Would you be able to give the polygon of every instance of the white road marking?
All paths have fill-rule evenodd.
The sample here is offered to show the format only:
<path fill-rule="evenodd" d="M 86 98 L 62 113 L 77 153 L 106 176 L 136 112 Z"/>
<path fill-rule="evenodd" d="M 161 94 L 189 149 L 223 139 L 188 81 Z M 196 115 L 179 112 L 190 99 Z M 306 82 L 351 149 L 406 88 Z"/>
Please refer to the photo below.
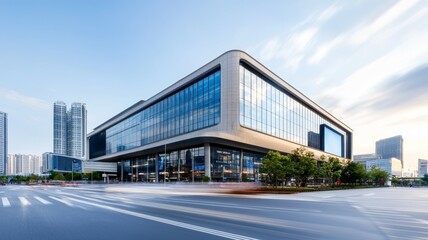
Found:
<path fill-rule="evenodd" d="M 24 197 L 19 197 L 19 199 L 22 205 L 27 206 L 27 205 L 31 205 L 31 203 Z"/>
<path fill-rule="evenodd" d="M 368 196 L 372 196 L 376 194 L 374 193 L 366 193 L 368 194 L 363 194 L 363 196 L 367 197 Z"/>
<path fill-rule="evenodd" d="M 50 198 L 65 204 L 68 206 L 75 206 L 73 204 L 66 200 L 58 198 L 51 196 L 48 197 Z"/>
<path fill-rule="evenodd" d="M 93 206 L 101 208 L 112 211 L 117 212 L 136 217 L 149 220 L 166 224 L 187 229 L 204 233 L 222 237 L 230 239 L 241 240 L 257 240 L 254 238 L 248 237 L 241 235 L 231 233 L 217 230 L 190 224 L 180 222 L 167 219 L 140 213 L 122 209 L 109 206 L 80 200 L 75 198 L 67 197 L 69 200 Z"/>
<path fill-rule="evenodd" d="M 46 205 L 51 204 L 52 204 L 52 203 L 44 199 L 37 196 L 33 197 L 42 203 Z"/>
<path fill-rule="evenodd" d="M 10 207 L 11 205 L 9 201 L 6 197 L 2 197 L 3 208 L 4 207 Z"/>

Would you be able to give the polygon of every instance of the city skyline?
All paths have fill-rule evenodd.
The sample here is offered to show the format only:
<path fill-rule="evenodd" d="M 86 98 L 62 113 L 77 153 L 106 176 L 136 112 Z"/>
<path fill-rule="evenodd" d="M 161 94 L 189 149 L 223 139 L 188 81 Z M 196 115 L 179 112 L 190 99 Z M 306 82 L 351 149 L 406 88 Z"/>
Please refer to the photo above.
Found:
<path fill-rule="evenodd" d="M 405 166 L 417 167 L 417 159 L 428 159 L 428 151 L 423 145 L 428 127 L 426 123 L 428 99 L 427 71 L 428 33 L 425 28 L 428 21 L 428 3 L 420 1 L 347 2 L 337 1 L 309 2 L 268 1 L 241 8 L 245 1 L 228 1 L 208 2 L 187 1 L 180 4 L 172 2 L 123 2 L 112 1 L 85 3 L 80 1 L 39 3 L 24 1 L 28 4 L 0 2 L 0 22 L 6 22 L 4 38 L 0 39 L 2 68 L 0 72 L 0 110 L 9 113 L 9 153 L 40 153 L 52 151 L 52 103 L 57 100 L 85 102 L 91 113 L 88 117 L 88 132 L 114 115 L 140 100 L 145 100 L 179 80 L 202 64 L 231 49 L 242 49 L 263 62 L 270 69 L 311 99 L 354 129 L 354 154 L 375 152 L 374 141 L 401 134 L 405 140 L 404 151 Z M 224 11 L 219 19 L 219 9 L 230 9 Z M 84 3 L 85 9 L 77 8 Z"/>

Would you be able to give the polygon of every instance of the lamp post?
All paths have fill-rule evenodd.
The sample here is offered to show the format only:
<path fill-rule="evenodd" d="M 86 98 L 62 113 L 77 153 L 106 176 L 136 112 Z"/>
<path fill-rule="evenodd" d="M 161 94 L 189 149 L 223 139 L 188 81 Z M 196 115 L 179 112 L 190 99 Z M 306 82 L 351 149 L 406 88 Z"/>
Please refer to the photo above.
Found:
<path fill-rule="evenodd" d="M 166 153 L 166 143 L 164 146 L 164 186 L 166 183 L 166 168 L 167 164 Z"/>

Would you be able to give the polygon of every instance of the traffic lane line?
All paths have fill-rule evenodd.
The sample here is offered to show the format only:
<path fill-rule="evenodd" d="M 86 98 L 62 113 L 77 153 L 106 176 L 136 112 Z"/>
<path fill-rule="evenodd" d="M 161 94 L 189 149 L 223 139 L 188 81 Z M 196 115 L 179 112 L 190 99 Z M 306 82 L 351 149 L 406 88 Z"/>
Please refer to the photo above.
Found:
<path fill-rule="evenodd" d="M 239 240 L 256 240 L 258 239 L 231 233 L 217 230 L 190 224 L 180 222 L 167 219 L 153 216 L 136 212 L 131 211 L 118 208 L 104 205 L 85 201 L 74 198 L 68 197 L 66 198 L 72 201 L 89 205 L 116 212 L 144 219 L 153 221 L 170 225 L 191 230 L 200 232 L 213 235 L 230 239 Z"/>

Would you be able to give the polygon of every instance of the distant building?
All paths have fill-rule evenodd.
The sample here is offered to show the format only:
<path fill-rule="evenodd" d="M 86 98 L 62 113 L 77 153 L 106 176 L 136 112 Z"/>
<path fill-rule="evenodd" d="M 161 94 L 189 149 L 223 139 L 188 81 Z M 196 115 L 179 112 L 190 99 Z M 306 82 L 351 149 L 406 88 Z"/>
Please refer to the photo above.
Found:
<path fill-rule="evenodd" d="M 56 172 L 82 172 L 82 159 L 80 158 L 72 157 L 64 155 L 52 153 L 44 153 L 42 156 L 42 171 L 43 173 Z"/>
<path fill-rule="evenodd" d="M 418 163 L 419 177 L 424 177 L 425 174 L 428 174 L 428 160 L 420 159 L 419 158 Z"/>
<path fill-rule="evenodd" d="M 75 172 L 84 173 L 94 172 L 107 173 L 117 173 L 117 163 L 97 162 L 88 161 L 84 161 L 80 158 L 73 157 L 52 153 L 47 152 L 42 155 L 43 162 L 42 171 L 43 173 L 56 172 L 71 172 L 71 171 Z"/>
<path fill-rule="evenodd" d="M 401 177 L 402 175 L 402 167 L 401 162 L 399 159 L 395 158 L 384 158 L 386 159 L 382 159 L 366 160 L 364 163 L 367 171 L 370 171 L 373 166 L 377 166 L 376 167 L 389 173 L 390 177 Z"/>
<path fill-rule="evenodd" d="M 66 155 L 67 153 L 67 110 L 66 105 L 64 102 L 58 101 L 54 103 L 54 121 L 53 119 L 54 127 L 54 132 L 53 130 L 54 136 L 54 147 L 53 149 L 54 153 Z"/>
<path fill-rule="evenodd" d="M 68 119 L 67 124 L 68 128 L 67 133 L 67 155 L 69 156 L 83 158 L 85 157 L 87 122 L 87 114 L 86 105 L 81 103 L 72 103 L 71 107 L 68 113 Z"/>
<path fill-rule="evenodd" d="M 353 157 L 353 161 L 358 162 L 366 161 L 368 160 L 372 160 L 381 159 L 381 156 L 377 154 L 373 153 L 369 154 L 364 154 L 354 155 Z"/>
<path fill-rule="evenodd" d="M 380 155 L 382 159 L 391 158 L 396 158 L 400 160 L 403 167 L 403 139 L 401 135 L 398 136 L 392 137 L 384 139 L 378 140 L 376 143 L 376 154 Z"/>
<path fill-rule="evenodd" d="M 6 175 L 7 169 L 8 146 L 8 133 L 7 129 L 8 125 L 7 120 L 7 113 L 1 112 L 0 113 L 0 176 L 2 175 Z"/>
<path fill-rule="evenodd" d="M 10 176 L 12 175 L 16 175 L 16 159 L 14 154 L 8 154 L 7 167 L 6 175 Z"/>
<path fill-rule="evenodd" d="M 41 157 L 37 155 L 25 154 L 9 154 L 8 157 L 8 168 L 7 175 L 16 175 L 27 176 L 32 174 L 39 175 L 40 175 L 41 171 Z"/>
<path fill-rule="evenodd" d="M 54 133 L 54 145 L 53 152 L 57 154 L 64 155 L 81 158 L 85 158 L 86 146 L 87 117 L 86 105 L 82 103 L 72 103 L 69 111 L 67 111 L 67 107 L 65 103 L 60 101 L 54 102 L 54 127 L 53 125 Z"/>

